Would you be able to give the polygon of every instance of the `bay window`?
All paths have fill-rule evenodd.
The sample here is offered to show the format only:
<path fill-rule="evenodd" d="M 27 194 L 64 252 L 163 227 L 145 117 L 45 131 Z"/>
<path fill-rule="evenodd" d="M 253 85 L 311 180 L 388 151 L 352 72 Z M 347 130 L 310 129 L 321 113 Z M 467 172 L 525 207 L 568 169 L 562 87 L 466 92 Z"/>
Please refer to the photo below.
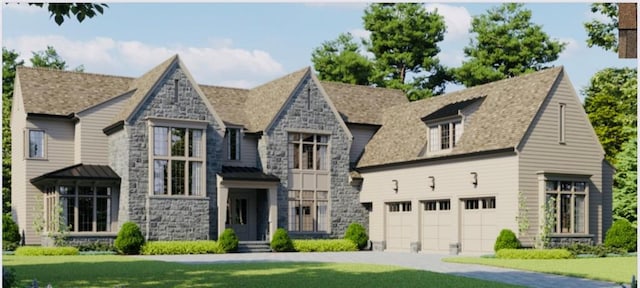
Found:
<path fill-rule="evenodd" d="M 553 199 L 556 225 L 554 226 L 553 233 L 568 234 L 574 233 L 581 234 L 587 233 L 587 206 L 588 183 L 584 181 L 556 180 L 546 180 L 545 185 L 546 200 L 548 204 L 549 199 Z"/>
<path fill-rule="evenodd" d="M 111 231 L 111 210 L 113 193 L 112 191 L 113 187 L 108 185 L 74 182 L 45 188 L 44 209 L 44 231 L 55 231 L 59 229 L 55 225 L 65 225 L 69 232 L 107 232 Z"/>

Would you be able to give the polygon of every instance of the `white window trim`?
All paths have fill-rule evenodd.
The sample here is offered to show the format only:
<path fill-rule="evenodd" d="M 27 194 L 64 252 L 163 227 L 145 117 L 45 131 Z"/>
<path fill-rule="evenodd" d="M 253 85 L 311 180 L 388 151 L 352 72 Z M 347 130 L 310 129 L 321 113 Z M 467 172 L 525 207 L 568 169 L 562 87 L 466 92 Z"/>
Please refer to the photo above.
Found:
<path fill-rule="evenodd" d="M 25 149 L 24 159 L 33 160 L 47 160 L 48 158 L 48 134 L 46 130 L 45 129 L 37 128 L 27 128 L 24 133 L 25 143 L 24 147 Z M 30 137 L 30 133 L 33 131 L 39 131 L 43 133 L 42 150 L 43 157 L 31 157 L 30 154 L 30 143 L 31 145 Z"/>
<path fill-rule="evenodd" d="M 226 154 L 227 160 L 232 161 L 240 161 L 241 159 L 241 142 L 243 137 L 242 136 L 242 129 L 238 127 L 227 127 L 227 139 L 226 144 L 227 152 Z M 231 130 L 235 130 L 236 132 L 236 146 L 236 152 L 235 159 L 232 159 L 231 154 L 231 137 L 229 131 Z"/>
<path fill-rule="evenodd" d="M 206 161 L 207 157 L 207 129 L 208 121 L 175 119 L 152 117 L 146 118 L 148 127 L 148 143 L 147 147 L 148 159 L 148 195 L 154 198 L 158 197 L 165 198 L 207 198 L 206 175 L 207 165 Z M 173 159 L 183 160 L 187 163 L 191 160 L 201 162 L 202 164 L 200 173 L 201 179 L 201 190 L 199 195 L 190 195 L 187 188 L 185 195 L 171 194 L 171 169 L 168 167 L 168 179 L 167 188 L 168 194 L 154 194 L 154 171 L 155 159 L 162 160 L 166 160 L 170 161 Z M 178 156 L 171 156 L 170 145 L 168 147 L 169 151 L 168 156 L 154 156 L 154 142 L 155 138 L 154 129 L 156 127 L 178 128 L 197 129 L 202 131 L 201 139 L 202 143 L 202 153 L 200 157 Z M 190 169 L 189 165 L 185 164 L 186 173 L 185 174 L 185 187 L 189 187 L 189 176 Z M 188 154 L 189 141 L 188 132 L 185 139 L 185 154 Z M 168 139 L 170 143 L 170 137 Z"/>
<path fill-rule="evenodd" d="M 458 143 L 464 132 L 464 117 L 455 116 L 457 117 L 443 119 L 436 121 L 426 123 L 428 130 L 427 139 L 428 143 L 427 152 L 428 155 L 436 155 L 448 153 L 452 151 L 452 149 L 456 147 L 456 143 Z M 449 148 L 445 149 L 441 149 L 442 142 L 441 130 L 440 127 L 444 124 L 449 124 Z M 437 129 L 437 134 L 438 140 L 437 145 L 435 150 L 432 142 L 431 135 L 433 129 Z M 454 131 L 453 126 L 455 123 L 459 123 L 459 127 L 463 129 L 459 134 L 458 131 Z M 455 137 L 457 133 L 460 136 Z"/>

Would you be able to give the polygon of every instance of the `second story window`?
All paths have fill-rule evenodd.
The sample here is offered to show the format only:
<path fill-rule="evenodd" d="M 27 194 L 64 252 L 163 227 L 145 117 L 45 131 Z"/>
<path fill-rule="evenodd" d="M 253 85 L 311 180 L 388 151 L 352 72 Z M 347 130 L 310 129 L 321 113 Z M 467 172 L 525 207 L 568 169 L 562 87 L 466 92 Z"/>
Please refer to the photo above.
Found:
<path fill-rule="evenodd" d="M 463 128 L 461 121 L 454 121 L 432 125 L 429 126 L 429 152 L 435 152 L 443 150 L 448 150 L 454 148 L 458 142 L 462 134 Z"/>
<path fill-rule="evenodd" d="M 230 160 L 240 160 L 240 149 L 241 137 L 240 129 L 236 128 L 227 128 L 227 159 Z"/>
<path fill-rule="evenodd" d="M 152 130 L 153 136 L 153 149 L 152 160 L 153 178 L 152 182 L 153 194 L 158 195 L 175 195 L 204 196 L 204 190 L 205 176 L 204 172 L 205 148 L 205 134 L 203 129 L 197 129 L 177 127 L 158 126 L 154 126 Z"/>
<path fill-rule="evenodd" d="M 29 145 L 28 150 L 28 158 L 35 159 L 45 159 L 45 134 L 43 130 L 28 130 L 28 141 Z"/>
<path fill-rule="evenodd" d="M 289 133 L 289 166 L 291 169 L 312 170 L 328 170 L 327 157 L 328 159 L 328 135 L 321 135 L 302 133 Z"/>

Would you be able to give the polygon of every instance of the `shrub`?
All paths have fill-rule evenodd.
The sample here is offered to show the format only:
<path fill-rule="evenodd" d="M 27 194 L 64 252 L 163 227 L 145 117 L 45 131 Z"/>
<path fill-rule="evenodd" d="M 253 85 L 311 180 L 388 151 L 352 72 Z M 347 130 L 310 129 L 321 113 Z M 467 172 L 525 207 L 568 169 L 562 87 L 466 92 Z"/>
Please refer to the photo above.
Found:
<path fill-rule="evenodd" d="M 315 240 L 292 240 L 294 250 L 300 252 L 330 252 L 353 251 L 358 251 L 358 247 L 352 240 L 346 239 L 319 239 Z"/>
<path fill-rule="evenodd" d="M 139 228 L 135 223 L 131 222 L 125 222 L 118 233 L 114 244 L 119 253 L 128 255 L 132 255 L 139 254 L 141 248 L 145 241 L 143 236 Z"/>
<path fill-rule="evenodd" d="M 600 244 L 595 246 L 577 243 L 573 244 L 562 248 L 566 249 L 570 252 L 576 257 L 580 255 L 592 255 L 596 257 L 605 257 L 611 254 L 616 254 L 625 255 L 627 251 L 623 249 L 619 248 L 605 246 Z"/>
<path fill-rule="evenodd" d="M 74 247 L 49 247 L 27 246 L 23 246 L 16 249 L 15 254 L 17 256 L 60 256 L 79 255 L 78 249 Z"/>
<path fill-rule="evenodd" d="M 144 244 L 141 249 L 141 254 L 146 255 L 170 255 L 193 254 L 220 254 L 225 252 L 216 241 L 200 240 L 202 241 L 151 241 Z"/>
<path fill-rule="evenodd" d="M 627 219 L 620 219 L 615 221 L 606 234 L 605 243 L 604 241 L 605 246 L 625 249 L 628 252 L 633 252 L 637 250 L 637 239 L 636 230 Z"/>
<path fill-rule="evenodd" d="M 117 250 L 114 245 L 97 241 L 96 242 L 80 244 L 78 245 L 72 245 L 75 247 L 81 252 L 117 252 Z"/>
<path fill-rule="evenodd" d="M 3 283 L 2 287 L 7 288 L 15 287 L 17 283 L 18 282 L 15 274 L 15 270 L 10 268 L 5 268 L 3 265 L 2 269 L 3 277 Z"/>
<path fill-rule="evenodd" d="M 3 239 L 2 245 L 2 249 L 5 251 L 13 251 L 17 249 L 18 248 L 18 244 L 17 243 L 4 240 Z"/>
<path fill-rule="evenodd" d="M 575 257 L 571 254 L 568 250 L 564 249 L 501 249 L 496 252 L 496 258 L 505 259 L 570 259 Z"/>
<path fill-rule="evenodd" d="M 348 227 L 345 233 L 344 238 L 352 241 L 357 245 L 357 248 L 361 250 L 365 248 L 367 244 L 368 240 L 368 236 L 364 227 L 358 223 L 351 223 Z"/>
<path fill-rule="evenodd" d="M 514 232 L 508 229 L 503 229 L 498 236 L 494 245 L 494 251 L 498 251 L 502 249 L 517 249 L 521 247 L 521 245 Z"/>
<path fill-rule="evenodd" d="M 218 244 L 225 252 L 229 252 L 236 251 L 238 247 L 238 243 L 239 241 L 237 236 L 232 228 L 226 228 L 223 232 L 219 237 L 218 240 Z"/>
<path fill-rule="evenodd" d="M 5 243 L 12 243 L 16 246 L 18 245 L 21 239 L 18 226 L 9 214 L 3 214 L 2 230 L 3 248 Z"/>
<path fill-rule="evenodd" d="M 270 244 L 272 250 L 278 252 L 294 251 L 293 243 L 292 242 L 287 232 L 284 228 L 278 228 L 275 232 L 272 240 Z"/>

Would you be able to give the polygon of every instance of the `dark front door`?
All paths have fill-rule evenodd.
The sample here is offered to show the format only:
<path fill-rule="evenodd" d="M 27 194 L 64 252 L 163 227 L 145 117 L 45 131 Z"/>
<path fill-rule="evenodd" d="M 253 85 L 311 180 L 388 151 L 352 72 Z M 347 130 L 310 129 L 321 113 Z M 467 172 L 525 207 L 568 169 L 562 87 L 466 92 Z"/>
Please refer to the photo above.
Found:
<path fill-rule="evenodd" d="M 234 230 L 240 241 L 252 241 L 256 240 L 256 232 L 257 228 L 256 221 L 256 194 L 255 190 L 231 190 L 229 194 L 227 206 L 227 216 L 226 227 Z"/>

